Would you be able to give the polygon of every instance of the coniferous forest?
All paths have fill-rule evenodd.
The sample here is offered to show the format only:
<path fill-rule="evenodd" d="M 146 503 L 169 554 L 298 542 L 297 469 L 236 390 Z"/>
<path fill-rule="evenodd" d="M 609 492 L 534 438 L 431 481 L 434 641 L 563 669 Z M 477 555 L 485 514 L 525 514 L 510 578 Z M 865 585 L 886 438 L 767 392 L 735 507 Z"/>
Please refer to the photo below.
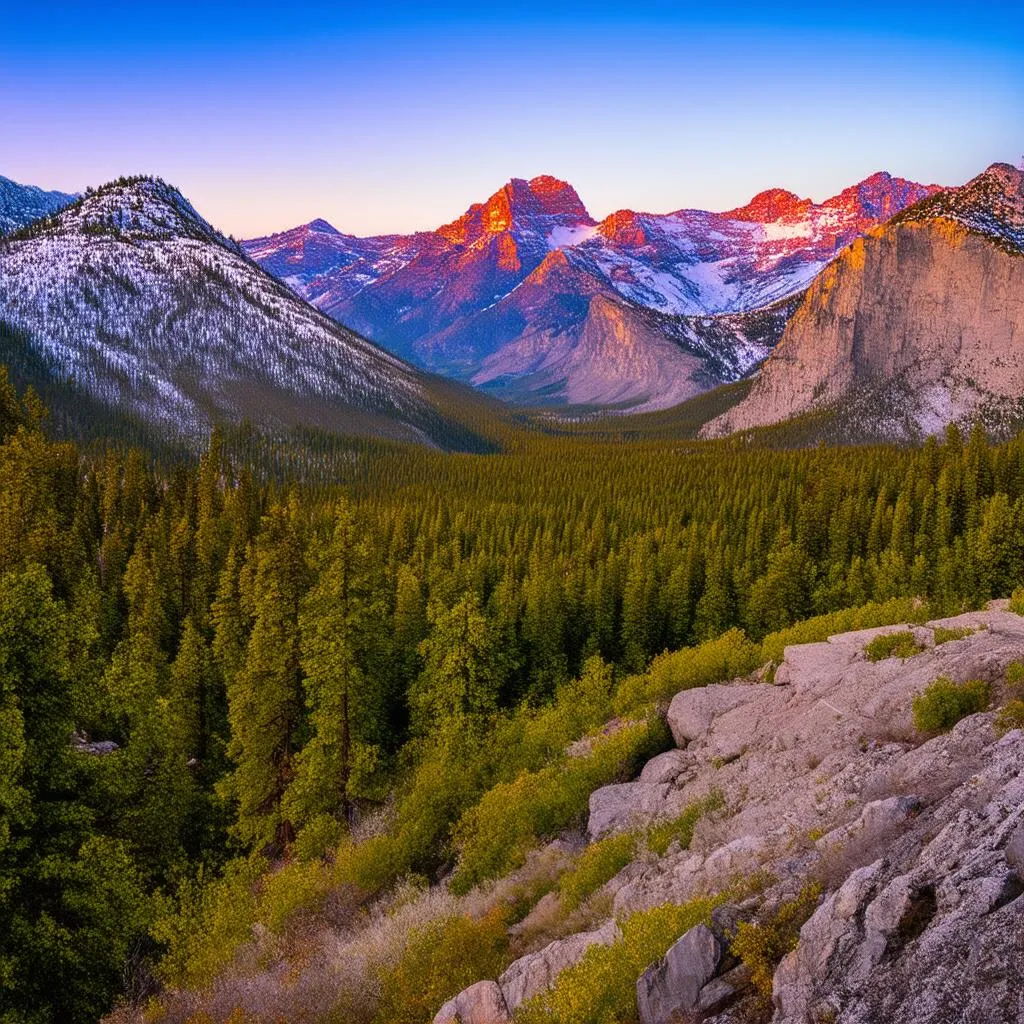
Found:
<path fill-rule="evenodd" d="M 160 457 L 112 444 L 102 449 L 55 439 L 35 393 L 20 394 L 0 380 L 0 1021 L 93 1022 L 121 1001 L 143 1003 L 163 985 L 201 985 L 213 979 L 256 923 L 278 930 L 343 885 L 357 903 L 401 879 L 450 878 L 456 891 L 500 875 L 585 806 L 587 791 L 660 748 L 663 727 L 650 713 L 686 672 L 723 680 L 778 658 L 783 639 L 819 617 L 828 626 L 907 620 L 918 608 L 957 611 L 1009 593 L 1024 575 L 1024 437 L 992 445 L 981 429 L 910 447 L 778 449 L 755 440 L 694 442 L 640 432 L 629 441 L 581 431 L 556 434 L 523 424 L 489 454 L 455 454 L 398 444 L 353 447 L 325 473 L 273 472 L 215 432 L 201 458 Z M 614 714 L 636 721 L 566 769 L 560 750 Z M 417 1020 L 414 1000 L 394 996 L 404 1015 L 388 1014 L 386 985 L 377 1020 Z M 560 799 L 546 796 L 556 774 Z"/>

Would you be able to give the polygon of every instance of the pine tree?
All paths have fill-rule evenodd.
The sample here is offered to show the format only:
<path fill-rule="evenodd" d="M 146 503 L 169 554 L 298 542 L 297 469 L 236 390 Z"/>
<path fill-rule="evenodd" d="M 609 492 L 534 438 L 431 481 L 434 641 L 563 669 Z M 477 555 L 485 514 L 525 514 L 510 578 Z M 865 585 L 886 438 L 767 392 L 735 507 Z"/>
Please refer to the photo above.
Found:
<path fill-rule="evenodd" d="M 336 509 L 332 536 L 322 555 L 319 580 L 305 600 L 299 619 L 305 694 L 312 734 L 296 761 L 296 776 L 285 798 L 286 812 L 300 827 L 325 814 L 346 820 L 353 799 L 366 794 L 380 760 L 379 742 L 384 718 L 384 690 L 379 680 L 370 677 L 364 669 L 366 645 L 383 627 L 383 605 L 373 603 L 367 566 L 368 550 L 357 532 L 350 507 L 343 501 Z"/>
<path fill-rule="evenodd" d="M 304 719 L 300 647 L 299 609 L 307 587 L 309 573 L 305 563 L 304 532 L 298 501 L 293 496 L 286 504 L 274 506 L 263 520 L 252 558 L 255 562 L 252 583 L 253 625 L 242 667 L 228 683 L 227 692 L 231 738 L 227 752 L 235 767 L 221 787 L 237 804 L 236 836 L 252 848 L 282 850 L 294 839 L 294 826 L 284 813 L 283 798 L 294 777 L 294 758 L 301 745 L 300 732 Z"/>

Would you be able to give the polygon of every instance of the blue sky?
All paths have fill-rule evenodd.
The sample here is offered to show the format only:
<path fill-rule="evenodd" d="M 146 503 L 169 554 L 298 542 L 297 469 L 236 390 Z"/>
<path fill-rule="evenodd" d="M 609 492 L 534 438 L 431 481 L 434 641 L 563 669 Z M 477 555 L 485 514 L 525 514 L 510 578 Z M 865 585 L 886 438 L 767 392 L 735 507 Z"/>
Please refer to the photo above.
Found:
<path fill-rule="evenodd" d="M 322 215 L 343 230 L 362 234 L 434 227 L 514 177 L 550 173 L 571 180 L 595 217 L 623 207 L 662 211 L 688 206 L 720 209 L 738 205 L 763 188 L 778 185 L 819 200 L 878 169 L 943 184 L 958 184 L 994 160 L 1019 161 L 1024 153 L 1024 30 L 1018 8 L 1009 4 L 902 6 L 875 3 L 762 5 L 612 4 L 321 4 L 79 4 L 20 5 L 0 18 L 0 174 L 52 188 L 77 189 L 126 173 L 153 172 L 177 184 L 215 225 L 242 237 L 279 229 Z"/>

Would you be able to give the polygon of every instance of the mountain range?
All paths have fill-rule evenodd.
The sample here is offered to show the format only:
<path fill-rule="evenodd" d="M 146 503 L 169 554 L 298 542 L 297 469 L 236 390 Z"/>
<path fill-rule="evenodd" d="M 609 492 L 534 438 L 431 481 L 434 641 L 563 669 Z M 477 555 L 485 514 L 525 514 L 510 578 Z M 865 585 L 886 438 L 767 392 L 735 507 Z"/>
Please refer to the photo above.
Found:
<path fill-rule="evenodd" d="M 500 408 L 478 391 L 517 402 L 571 406 L 570 419 L 591 411 L 665 410 L 712 390 L 712 395 L 681 407 L 678 421 L 711 437 L 827 412 L 833 440 L 915 438 L 980 414 L 995 428 L 1020 423 L 1024 390 L 1024 173 L 997 163 L 959 189 L 922 185 L 878 173 L 820 205 L 775 188 L 724 214 L 685 209 L 665 216 L 621 211 L 597 223 L 569 185 L 550 177 L 514 181 L 436 232 L 358 239 L 319 221 L 275 236 L 238 244 L 211 226 L 174 187 L 152 177 L 122 179 L 77 197 L 0 181 L 0 218 L 12 226 L 0 239 L 0 357 L 21 381 L 64 388 L 58 402 L 73 419 L 88 404 L 129 416 L 164 436 L 196 444 L 214 422 L 248 420 L 269 433 L 303 428 L 480 450 Z"/>
<path fill-rule="evenodd" d="M 626 405 L 634 409 L 663 408 L 746 374 L 770 352 L 801 292 L 842 249 L 867 230 L 939 189 L 878 173 L 819 205 L 778 188 L 762 192 L 742 207 L 722 213 L 686 209 L 663 215 L 620 210 L 597 223 L 569 184 L 548 176 L 512 180 L 482 204 L 474 204 L 458 219 L 431 232 L 365 238 L 343 235 L 323 220 L 242 244 L 249 255 L 317 308 L 388 349 L 423 366 L 491 390 L 512 400 Z"/>

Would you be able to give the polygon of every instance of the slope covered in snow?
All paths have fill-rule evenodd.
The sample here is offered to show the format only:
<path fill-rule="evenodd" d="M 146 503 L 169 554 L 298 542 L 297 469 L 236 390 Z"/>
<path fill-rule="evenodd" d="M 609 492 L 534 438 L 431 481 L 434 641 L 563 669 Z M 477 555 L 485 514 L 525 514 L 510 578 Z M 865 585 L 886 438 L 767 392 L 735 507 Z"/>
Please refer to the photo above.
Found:
<path fill-rule="evenodd" d="M 45 191 L 35 186 L 23 185 L 0 175 L 0 235 L 7 234 L 25 226 L 38 219 L 54 213 L 75 201 L 76 196 L 56 191 Z"/>
<path fill-rule="evenodd" d="M 177 190 L 155 178 L 121 179 L 96 191 L 57 215 L 0 242 L 0 319 L 57 378 L 69 378 L 106 406 L 127 411 L 169 435 L 187 439 L 201 438 L 213 420 L 249 420 L 272 429 L 303 424 L 336 432 L 444 442 L 449 426 L 437 408 L 428 377 L 316 311 L 251 261 L 241 249 L 206 222 Z"/>

